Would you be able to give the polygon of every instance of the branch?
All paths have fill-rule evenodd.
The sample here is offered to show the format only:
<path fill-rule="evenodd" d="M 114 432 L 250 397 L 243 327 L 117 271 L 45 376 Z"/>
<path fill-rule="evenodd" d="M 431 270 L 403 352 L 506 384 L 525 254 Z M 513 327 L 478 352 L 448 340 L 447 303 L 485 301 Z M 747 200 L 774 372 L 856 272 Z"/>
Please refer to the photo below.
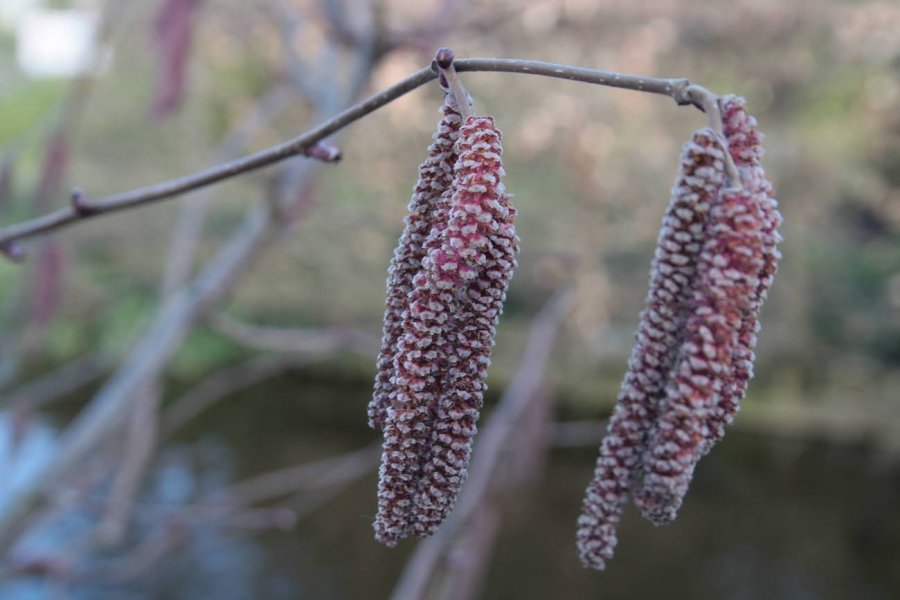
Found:
<path fill-rule="evenodd" d="M 109 367 L 108 361 L 98 353 L 90 353 L 66 363 L 57 369 L 37 379 L 27 382 L 5 395 L 5 407 L 28 411 L 32 411 L 61 398 L 65 398 L 79 389 L 87 385 L 102 375 Z"/>
<path fill-rule="evenodd" d="M 0 230 L 0 246 L 9 248 L 14 242 L 66 227 L 78 221 L 176 196 L 304 154 L 317 142 L 436 78 L 437 74 L 430 68 L 424 68 L 388 88 L 369 97 L 295 138 L 264 150 L 173 180 L 91 200 L 80 193 L 73 193 L 71 206 Z M 535 75 L 664 95 L 673 98 L 679 105 L 694 104 L 698 96 L 716 98 L 711 92 L 682 78 L 664 78 L 646 77 L 543 62 L 514 59 L 473 58 L 453 61 L 453 65 L 457 72 L 503 72 Z"/>
<path fill-rule="evenodd" d="M 311 362 L 312 356 L 263 356 L 254 358 L 236 366 L 229 366 L 208 376 L 171 403 L 162 415 L 161 438 L 168 438 L 197 416 L 221 399 L 267 380 L 285 371 Z"/>
<path fill-rule="evenodd" d="M 376 469 L 381 455 L 380 442 L 349 453 L 274 471 L 253 477 L 223 490 L 218 491 L 188 510 L 187 513 L 194 516 L 211 516 L 231 513 L 240 508 L 271 501 L 280 497 L 307 490 L 315 490 L 340 485 L 363 477 Z"/>
<path fill-rule="evenodd" d="M 136 404 L 124 443 L 122 462 L 113 482 L 110 494 L 111 500 L 97 529 L 97 541 L 101 546 L 110 547 L 118 545 L 126 533 L 130 522 L 134 506 L 147 471 L 152 463 L 157 445 L 159 425 L 159 408 L 161 392 L 158 385 L 151 384 L 144 389 L 143 396 Z"/>
<path fill-rule="evenodd" d="M 316 355 L 336 352 L 343 350 L 351 350 L 363 353 L 369 353 L 377 350 L 378 339 L 359 329 L 339 327 L 325 328 L 290 328 L 266 327 L 246 324 L 224 314 L 219 313 L 209 319 L 209 324 L 216 332 L 241 345 L 255 350 L 271 352 L 311 354 Z"/>
<path fill-rule="evenodd" d="M 61 436 L 58 451 L 36 467 L 0 508 L 0 554 L 5 553 L 27 527 L 49 487 L 66 475 L 100 443 L 119 427 L 134 404 L 136 392 L 157 379 L 194 325 L 204 317 L 212 306 L 227 293 L 238 279 L 248 271 L 247 266 L 265 249 L 274 242 L 282 229 L 279 215 L 282 208 L 271 203 L 260 203 L 248 210 L 242 222 L 215 255 L 191 281 L 164 301 L 143 337 L 124 360 L 119 368 Z M 357 61 L 358 67 L 345 95 L 346 99 L 356 97 L 367 81 L 372 67 L 371 56 L 362 52 Z M 300 163 L 310 171 L 318 165 L 317 161 Z"/>
<path fill-rule="evenodd" d="M 91 579 L 120 583 L 133 579 L 168 557 L 197 530 L 197 526 L 211 523 L 234 528 L 267 529 L 290 529 L 301 519 L 356 481 L 377 469 L 381 451 L 380 443 L 352 452 L 259 475 L 218 492 L 172 516 L 161 526 L 156 528 L 160 533 L 139 543 L 133 550 L 116 559 L 113 563 L 91 573 Z M 256 503 L 265 502 L 297 492 L 309 494 L 307 501 L 298 507 L 279 505 L 257 508 L 251 506 Z"/>

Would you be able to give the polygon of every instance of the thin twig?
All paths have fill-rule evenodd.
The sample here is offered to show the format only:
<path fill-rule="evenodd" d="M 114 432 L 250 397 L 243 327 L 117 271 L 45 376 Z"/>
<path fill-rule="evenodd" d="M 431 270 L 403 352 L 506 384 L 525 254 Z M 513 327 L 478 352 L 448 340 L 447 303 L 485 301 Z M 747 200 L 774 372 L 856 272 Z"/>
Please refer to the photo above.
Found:
<path fill-rule="evenodd" d="M 293 328 L 265 327 L 243 323 L 222 313 L 217 313 L 207 321 L 216 332 L 245 347 L 260 351 L 285 353 L 320 354 L 334 353 L 343 350 L 354 350 L 361 353 L 370 353 L 377 349 L 378 339 L 366 332 L 358 329 L 334 327 L 328 328 Z"/>
<path fill-rule="evenodd" d="M 55 401 L 66 397 L 100 377 L 110 366 L 98 353 L 90 353 L 66 363 L 57 369 L 37 379 L 27 382 L 5 395 L 4 404 L 8 407 L 28 411 L 33 411 Z"/>
<path fill-rule="evenodd" d="M 441 85 L 445 82 L 456 103 L 457 108 L 464 124 L 474 114 L 470 97 L 462 82 L 458 76 L 453 62 L 455 57 L 453 51 L 448 48 L 439 48 L 435 54 L 434 63 L 437 67 L 441 76 Z"/>
<path fill-rule="evenodd" d="M 311 362 L 313 358 L 309 356 L 263 356 L 254 358 L 236 366 L 229 366 L 208 376 L 170 404 L 163 414 L 161 429 L 161 438 L 168 438 L 200 414 L 222 399 L 258 384 L 288 370 Z"/>
<path fill-rule="evenodd" d="M 301 491 L 327 488 L 360 478 L 374 471 L 377 466 L 381 453 L 381 444 L 374 444 L 358 450 L 341 455 L 278 470 L 255 476 L 223 490 L 219 490 L 189 509 L 186 514 L 197 516 L 233 512 L 237 509 L 272 500 Z"/>
<path fill-rule="evenodd" d="M 95 199 L 86 199 L 74 194 L 73 200 L 81 198 L 75 205 L 0 230 L 0 246 L 8 246 L 13 242 L 65 227 L 77 221 L 176 196 L 304 154 L 312 145 L 367 115 L 436 78 L 436 73 L 430 68 L 423 68 L 388 88 L 369 97 L 295 138 L 264 150 L 186 176 L 161 183 Z M 695 103 L 696 99 L 685 92 L 693 84 L 687 79 L 646 77 L 543 62 L 514 59 L 474 58 L 457 60 L 452 63 L 457 72 L 500 72 L 530 74 L 664 95 L 672 98 L 680 105 Z"/>
<path fill-rule="evenodd" d="M 714 132 L 724 152 L 724 163 L 726 175 L 730 181 L 731 187 L 738 188 L 742 187 L 740 175 L 729 150 L 727 141 L 724 135 L 724 124 L 722 120 L 719 97 L 712 93 L 707 88 L 692 83 L 685 91 L 686 96 L 690 98 L 693 103 L 701 108 L 706 113 L 710 127 Z"/>
<path fill-rule="evenodd" d="M 0 508 L 0 553 L 6 552 L 28 525 L 52 483 L 67 475 L 93 449 L 119 427 L 131 409 L 136 391 L 158 377 L 193 327 L 248 269 L 248 265 L 277 239 L 277 235 L 282 229 L 278 208 L 269 203 L 259 203 L 248 210 L 242 222 L 214 256 L 193 279 L 164 302 L 143 337 L 89 404 L 61 436 L 58 452 L 36 467 Z M 357 59 L 358 66 L 345 93 L 345 99 L 356 97 L 367 82 L 372 69 L 372 53 L 361 51 Z M 304 161 L 301 165 L 310 169 L 321 164 L 317 161 Z"/>

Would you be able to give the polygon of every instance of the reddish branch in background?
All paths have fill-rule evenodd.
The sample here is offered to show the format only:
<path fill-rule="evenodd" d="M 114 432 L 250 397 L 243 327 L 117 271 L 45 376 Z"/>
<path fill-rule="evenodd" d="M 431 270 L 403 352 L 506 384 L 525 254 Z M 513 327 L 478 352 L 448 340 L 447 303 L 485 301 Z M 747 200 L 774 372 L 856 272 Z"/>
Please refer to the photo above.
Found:
<path fill-rule="evenodd" d="M 163 0 L 156 22 L 155 34 L 159 56 L 159 68 L 157 81 L 151 106 L 152 115 L 158 119 L 165 118 L 180 106 L 185 94 L 191 42 L 194 32 L 196 14 L 202 0 Z"/>
<path fill-rule="evenodd" d="M 0 215 L 2 215 L 7 206 L 12 195 L 13 187 L 14 159 L 12 155 L 7 155 L 0 162 Z"/>

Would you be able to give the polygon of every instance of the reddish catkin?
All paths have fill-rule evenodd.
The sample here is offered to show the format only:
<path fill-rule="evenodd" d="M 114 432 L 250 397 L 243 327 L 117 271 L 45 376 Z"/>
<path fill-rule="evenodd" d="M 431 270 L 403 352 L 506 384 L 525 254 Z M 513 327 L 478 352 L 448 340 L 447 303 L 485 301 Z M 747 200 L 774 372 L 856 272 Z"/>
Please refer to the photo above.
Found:
<path fill-rule="evenodd" d="M 417 515 L 414 500 L 424 464 L 430 455 L 430 439 L 435 409 L 443 388 L 447 352 L 453 321 L 456 299 L 453 293 L 431 286 L 423 269 L 414 277 L 408 310 L 394 360 L 394 387 L 384 423 L 384 438 L 381 468 L 379 472 L 378 509 L 375 523 L 376 539 L 390 546 L 407 535 Z"/>
<path fill-rule="evenodd" d="M 379 506 L 375 524 L 376 538 L 390 546 L 409 533 L 410 526 L 418 536 L 432 533 L 448 513 L 466 473 L 470 447 L 484 391 L 484 382 L 496 325 L 515 262 L 516 242 L 513 220 L 515 213 L 500 182 L 500 135 L 490 118 L 474 117 L 462 128 L 456 149 L 458 155 L 452 187 L 436 205 L 435 224 L 425 242 L 426 257 L 415 276 L 394 360 L 393 389 L 384 424 L 385 439 L 379 485 Z M 455 241 L 459 235 L 466 235 L 466 245 Z M 479 258 L 465 251 L 476 247 Z M 473 265 L 472 272 L 460 267 L 464 263 Z M 470 230 L 470 218 L 475 219 L 475 230 Z"/>
<path fill-rule="evenodd" d="M 431 437 L 430 457 L 424 468 L 415 501 L 417 518 L 413 525 L 416 534 L 422 536 L 433 533 L 452 509 L 461 486 L 466 477 L 473 439 L 486 385 L 485 381 L 497 325 L 516 261 L 518 242 L 514 227 L 515 210 L 500 180 L 503 173 L 501 162 L 501 136 L 491 117 L 471 117 L 461 129 L 449 217 L 440 247 L 429 253 L 423 264 L 432 286 L 445 292 L 452 292 L 457 299 L 453 317 L 452 336 L 448 341 L 446 380 L 436 408 L 436 415 Z"/>
<path fill-rule="evenodd" d="M 722 112 L 725 137 L 734 162 L 740 170 L 744 187 L 756 192 L 762 237 L 763 265 L 759 275 L 759 284 L 751 300 L 750 308 L 742 321 L 738 334 L 738 339 L 732 359 L 733 367 L 732 377 L 723 386 L 718 405 L 710 420 L 710 435 L 703 451 L 708 452 L 725 434 L 724 428 L 733 421 L 753 374 L 754 353 L 759 329 L 759 314 L 777 270 L 777 263 L 781 256 L 776 246 L 782 239 L 778 232 L 782 219 L 777 207 L 778 203 L 773 197 L 773 190 L 760 164 L 763 155 L 762 136 L 756 128 L 756 120 L 745 113 L 745 99 L 729 94 L 722 99 Z"/>
<path fill-rule="evenodd" d="M 724 179 L 724 154 L 714 133 L 708 129 L 698 130 L 683 149 L 680 172 L 673 188 L 671 200 L 664 219 L 651 269 L 649 291 L 636 336 L 636 342 L 615 408 L 602 444 L 593 479 L 588 486 L 578 523 L 577 544 L 582 562 L 588 567 L 602 569 L 612 556 L 617 542 L 616 528 L 638 472 L 646 446 L 646 439 L 656 417 L 657 406 L 681 341 L 681 332 L 688 317 L 693 284 L 696 274 L 696 260 L 702 246 L 707 214 Z"/>
<path fill-rule="evenodd" d="M 656 524 L 668 523 L 674 518 L 686 493 L 696 464 L 708 444 L 710 419 L 717 410 L 721 392 L 733 376 L 732 365 L 742 321 L 751 309 L 764 263 L 764 236 L 760 210 L 761 194 L 750 189 L 728 189 L 721 192 L 720 201 L 711 209 L 707 239 L 698 261 L 699 281 L 694 293 L 694 309 L 685 329 L 685 340 L 667 386 L 656 431 L 650 442 L 642 487 L 635 496 L 645 515 Z"/>
<path fill-rule="evenodd" d="M 403 314 L 409 309 L 408 298 L 413 286 L 413 278 L 419 270 L 425 253 L 425 241 L 431 230 L 438 223 L 436 206 L 444 192 L 449 189 L 457 156 L 454 146 L 459 134 L 461 119 L 452 96 L 448 94 L 440 110 L 442 117 L 428 149 L 428 156 L 419 168 L 419 177 L 409 204 L 409 213 L 405 220 L 405 227 L 388 270 L 386 306 L 381 347 L 376 366 L 376 377 L 373 396 L 368 408 L 369 425 L 373 428 L 382 428 L 392 389 L 393 365 L 396 346 L 402 332 Z"/>

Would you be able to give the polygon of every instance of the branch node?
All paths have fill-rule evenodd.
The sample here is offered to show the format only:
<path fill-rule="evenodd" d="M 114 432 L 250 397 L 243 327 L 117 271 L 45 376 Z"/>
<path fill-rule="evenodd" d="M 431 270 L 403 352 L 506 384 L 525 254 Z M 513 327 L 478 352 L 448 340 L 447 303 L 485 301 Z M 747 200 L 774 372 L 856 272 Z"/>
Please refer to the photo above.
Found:
<path fill-rule="evenodd" d="M 742 189 L 741 177 L 732 157 L 727 140 L 724 135 L 724 124 L 722 119 L 719 101 L 720 97 L 701 85 L 691 84 L 684 89 L 684 96 L 693 104 L 706 113 L 710 127 L 715 134 L 724 152 L 725 171 L 732 188 Z"/>
<path fill-rule="evenodd" d="M 317 142 L 307 147 L 303 152 L 304 156 L 323 161 L 321 162 L 332 163 L 339 162 L 342 158 L 342 151 L 336 146 L 323 142 Z"/>
<path fill-rule="evenodd" d="M 439 82 L 442 88 L 449 91 L 456 102 L 457 107 L 464 122 L 473 115 L 471 98 L 459 78 L 453 64 L 455 58 L 452 50 L 448 48 L 441 48 L 436 51 L 432 67 L 437 67 L 439 76 Z"/>
<path fill-rule="evenodd" d="M 685 78 L 681 79 L 673 80 L 672 87 L 672 96 L 678 106 L 694 105 L 701 110 L 703 109 L 702 105 L 697 104 L 690 89 L 695 85 L 688 79 Z"/>
<path fill-rule="evenodd" d="M 434 57 L 435 62 L 440 69 L 448 69 L 451 67 L 455 57 L 453 50 L 449 48 L 443 47 L 437 50 Z"/>
<path fill-rule="evenodd" d="M 16 263 L 22 262 L 26 258 L 26 254 L 22 245 L 22 244 L 17 241 L 11 241 L 11 242 L 0 244 L 0 254 L 2 254 L 9 260 Z"/>
<path fill-rule="evenodd" d="M 75 187 L 70 192 L 70 199 L 71 207 L 79 217 L 84 217 L 89 216 L 98 212 L 96 207 L 90 205 L 88 201 L 85 193 L 81 188 Z"/>

